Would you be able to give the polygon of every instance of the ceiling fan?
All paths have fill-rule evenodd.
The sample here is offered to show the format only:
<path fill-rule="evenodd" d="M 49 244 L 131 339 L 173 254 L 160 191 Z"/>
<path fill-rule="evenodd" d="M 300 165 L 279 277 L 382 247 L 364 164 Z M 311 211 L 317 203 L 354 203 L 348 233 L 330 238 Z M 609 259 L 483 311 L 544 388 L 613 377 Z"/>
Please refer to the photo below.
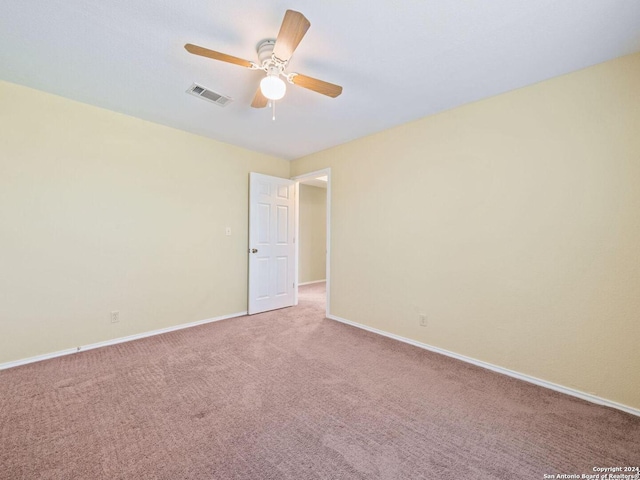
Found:
<path fill-rule="evenodd" d="M 294 72 L 287 72 L 288 62 L 310 26 L 310 22 L 299 12 L 287 9 L 276 40 L 268 39 L 259 43 L 257 49 L 259 63 L 250 61 L 191 44 L 186 44 L 184 49 L 193 54 L 245 67 L 254 70 L 262 70 L 267 74 L 261 81 L 251 104 L 255 108 L 265 108 L 270 100 L 274 101 L 282 98 L 286 92 L 286 84 L 281 77 L 285 78 L 290 83 L 334 98 L 342 94 L 342 87 L 337 85 Z"/>

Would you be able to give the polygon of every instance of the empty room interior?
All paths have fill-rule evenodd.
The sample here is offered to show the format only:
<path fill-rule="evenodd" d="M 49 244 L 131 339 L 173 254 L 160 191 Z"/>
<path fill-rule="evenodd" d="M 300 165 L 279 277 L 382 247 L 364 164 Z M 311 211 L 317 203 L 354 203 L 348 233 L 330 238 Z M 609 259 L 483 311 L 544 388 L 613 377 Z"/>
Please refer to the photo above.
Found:
<path fill-rule="evenodd" d="M 0 479 L 447 479 L 640 478 L 640 2 L 632 0 L 451 1 L 365 2 L 152 0 L 100 2 L 27 0 L 0 4 Z"/>

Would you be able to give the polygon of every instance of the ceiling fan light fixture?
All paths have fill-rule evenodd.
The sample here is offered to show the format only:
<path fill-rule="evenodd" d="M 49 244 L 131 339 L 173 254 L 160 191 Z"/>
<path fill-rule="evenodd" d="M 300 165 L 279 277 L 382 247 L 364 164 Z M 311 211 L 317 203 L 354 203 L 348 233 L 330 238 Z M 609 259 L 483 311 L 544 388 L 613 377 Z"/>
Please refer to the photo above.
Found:
<path fill-rule="evenodd" d="M 286 84 L 278 75 L 270 74 L 261 80 L 260 84 L 260 88 L 263 94 L 267 99 L 274 100 L 279 100 L 285 96 L 286 90 Z"/>

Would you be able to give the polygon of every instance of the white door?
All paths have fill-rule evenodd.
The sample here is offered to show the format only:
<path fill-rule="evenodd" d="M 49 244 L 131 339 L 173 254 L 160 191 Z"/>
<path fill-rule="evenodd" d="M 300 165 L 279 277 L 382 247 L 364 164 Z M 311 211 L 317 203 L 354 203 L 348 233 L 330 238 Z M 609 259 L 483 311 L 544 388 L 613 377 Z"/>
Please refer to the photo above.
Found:
<path fill-rule="evenodd" d="M 248 313 L 253 314 L 294 305 L 295 275 L 296 267 L 295 262 L 294 225 L 294 181 L 255 173 L 250 173 L 249 226 L 249 286 Z"/>

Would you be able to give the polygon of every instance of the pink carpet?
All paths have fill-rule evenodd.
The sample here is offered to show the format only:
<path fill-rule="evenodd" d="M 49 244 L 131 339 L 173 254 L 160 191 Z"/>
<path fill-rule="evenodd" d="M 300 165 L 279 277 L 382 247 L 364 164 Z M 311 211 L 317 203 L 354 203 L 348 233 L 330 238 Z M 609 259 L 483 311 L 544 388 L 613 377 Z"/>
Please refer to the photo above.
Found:
<path fill-rule="evenodd" d="M 20 367 L 0 372 L 0 479 L 390 479 L 542 479 L 544 474 L 591 474 L 593 467 L 640 465 L 640 418 L 598 406 L 332 321 L 323 318 L 323 284 L 301 288 L 300 307 L 224 321 Z"/>

